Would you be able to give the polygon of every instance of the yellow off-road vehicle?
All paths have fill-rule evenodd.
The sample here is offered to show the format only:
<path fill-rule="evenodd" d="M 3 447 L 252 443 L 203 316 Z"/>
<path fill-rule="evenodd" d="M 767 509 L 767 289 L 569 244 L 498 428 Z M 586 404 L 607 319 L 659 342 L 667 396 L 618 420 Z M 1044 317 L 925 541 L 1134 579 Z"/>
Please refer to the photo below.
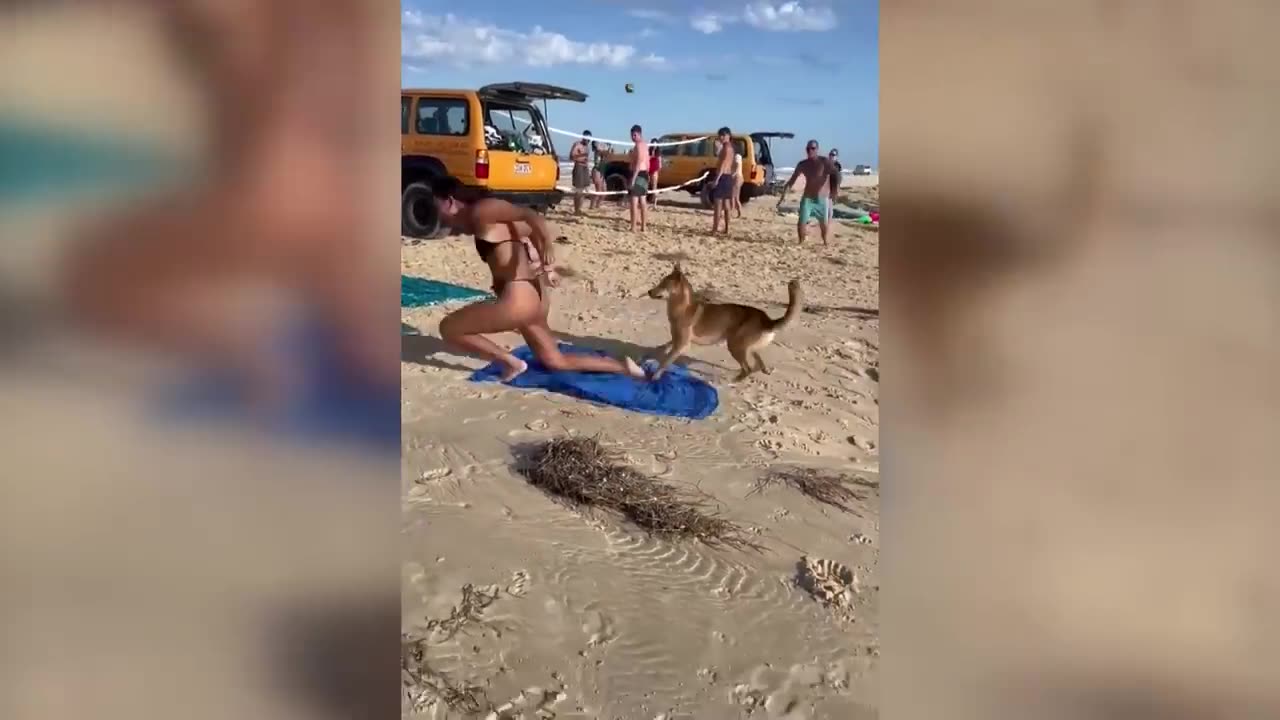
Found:
<path fill-rule="evenodd" d="M 402 233 L 408 236 L 430 238 L 448 234 L 440 225 L 428 180 L 439 175 L 452 175 L 466 185 L 485 189 L 488 194 L 543 211 L 556 205 L 564 194 L 556 189 L 560 174 L 559 162 L 543 115 L 535 101 L 565 100 L 584 102 L 587 96 L 575 90 L 535 83 L 514 82 L 488 85 L 475 90 L 425 89 L 402 89 Z"/>
<path fill-rule="evenodd" d="M 717 162 L 715 146 L 716 132 L 706 133 L 677 132 L 664 134 L 658 138 L 659 144 L 697 138 L 704 138 L 697 142 L 658 148 L 661 161 L 658 182 L 658 187 L 667 188 L 683 185 L 715 169 Z M 744 183 L 739 197 L 744 204 L 754 197 L 772 193 L 776 183 L 769 141 L 774 138 L 794 139 L 794 134 L 787 132 L 756 132 L 745 135 L 737 134 L 730 136 L 735 152 L 742 155 Z M 609 155 L 604 171 L 607 187 L 611 190 L 625 190 L 628 173 L 626 151 Z M 683 187 L 690 195 L 701 196 L 704 206 L 710 207 L 709 193 L 712 186 L 705 180 Z"/>

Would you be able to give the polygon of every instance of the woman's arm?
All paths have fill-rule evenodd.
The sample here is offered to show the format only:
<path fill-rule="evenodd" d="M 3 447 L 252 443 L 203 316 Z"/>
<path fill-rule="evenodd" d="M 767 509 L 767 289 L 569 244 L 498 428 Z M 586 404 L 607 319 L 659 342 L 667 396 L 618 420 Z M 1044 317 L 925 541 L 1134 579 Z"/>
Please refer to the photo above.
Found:
<path fill-rule="evenodd" d="M 531 208 L 516 206 L 504 200 L 489 198 L 477 202 L 473 209 L 473 219 L 476 236 L 485 238 L 489 229 L 494 225 L 510 223 L 526 223 L 530 230 L 529 238 L 541 258 L 544 270 L 549 271 L 554 264 L 548 226 L 544 218 Z"/>

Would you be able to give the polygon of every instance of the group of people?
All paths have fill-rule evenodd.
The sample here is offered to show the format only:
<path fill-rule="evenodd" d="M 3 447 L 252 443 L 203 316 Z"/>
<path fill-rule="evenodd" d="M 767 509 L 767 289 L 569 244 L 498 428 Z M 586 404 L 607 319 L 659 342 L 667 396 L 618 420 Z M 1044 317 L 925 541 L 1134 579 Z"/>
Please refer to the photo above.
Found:
<path fill-rule="evenodd" d="M 805 183 L 800 205 L 797 232 L 800 242 L 805 240 L 808 223 L 818 221 L 824 243 L 829 241 L 831 223 L 842 177 L 842 168 L 835 148 L 823 158 L 816 140 L 810 140 L 806 145 L 806 157 L 798 163 L 782 191 L 778 203 L 779 208 L 796 181 L 803 176 Z M 716 135 L 716 165 L 707 180 L 713 212 L 711 234 L 729 235 L 730 214 L 740 219 L 742 211 L 741 195 L 744 182 L 742 154 L 735 149 L 730 128 L 721 126 Z M 657 191 L 661 164 L 656 139 L 645 141 L 641 125 L 633 125 L 630 132 L 632 148 L 627 155 L 628 176 L 625 188 L 629 205 L 630 230 L 643 232 L 646 228 L 648 209 L 657 207 Z M 604 171 L 609 158 L 600 144 L 593 141 L 591 130 L 584 130 L 579 141 L 572 146 L 570 153 L 575 215 L 581 215 L 584 197 L 589 188 L 595 189 L 588 203 L 589 210 L 598 207 L 606 187 Z"/>
<path fill-rule="evenodd" d="M 628 198 L 631 226 L 632 231 L 645 229 L 648 209 L 657 207 L 657 194 L 649 191 L 657 189 L 661 162 L 656 148 L 657 138 L 645 141 L 641 125 L 633 125 L 630 132 L 632 149 L 627 156 L 629 175 L 624 191 Z M 589 188 L 595 191 L 588 202 L 588 209 L 596 209 L 605 195 L 606 187 L 605 172 L 610 156 L 606 146 L 592 140 L 593 136 L 590 130 L 584 130 L 581 137 L 570 149 L 575 215 L 581 215 L 584 198 Z"/>

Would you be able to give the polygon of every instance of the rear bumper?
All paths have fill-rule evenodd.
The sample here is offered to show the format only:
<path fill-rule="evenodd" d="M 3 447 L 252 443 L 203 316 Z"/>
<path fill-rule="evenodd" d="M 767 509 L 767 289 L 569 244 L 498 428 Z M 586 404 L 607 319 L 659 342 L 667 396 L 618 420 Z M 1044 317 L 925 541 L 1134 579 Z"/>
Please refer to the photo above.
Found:
<path fill-rule="evenodd" d="M 487 190 L 487 196 L 505 200 L 515 205 L 530 207 L 555 207 L 566 195 L 560 190 L 540 191 L 511 191 Z"/>

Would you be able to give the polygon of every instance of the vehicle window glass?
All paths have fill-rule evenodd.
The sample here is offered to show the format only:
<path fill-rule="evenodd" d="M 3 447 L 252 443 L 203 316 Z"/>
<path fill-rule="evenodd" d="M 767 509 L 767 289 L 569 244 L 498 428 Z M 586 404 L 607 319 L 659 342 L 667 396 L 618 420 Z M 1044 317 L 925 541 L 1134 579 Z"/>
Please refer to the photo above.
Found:
<path fill-rule="evenodd" d="M 733 138 L 732 141 L 735 153 L 746 159 L 747 155 L 746 148 L 746 143 L 744 139 L 740 138 Z"/>
<path fill-rule="evenodd" d="M 411 113 L 411 99 L 406 97 L 402 97 L 402 117 L 401 126 L 402 134 L 408 135 L 409 131 L 409 121 Z"/>
<path fill-rule="evenodd" d="M 417 106 L 416 129 L 417 134 L 456 136 L 465 136 L 469 134 L 468 102 L 459 98 L 423 98 L 419 99 Z"/>
<path fill-rule="evenodd" d="M 659 148 L 659 153 L 660 157 L 671 157 L 679 155 L 685 146 L 681 145 L 674 145 L 672 146 L 663 146 Z M 659 137 L 659 143 L 677 142 L 681 138 L 671 137 Z"/>
<path fill-rule="evenodd" d="M 682 155 L 701 157 L 714 156 L 712 138 L 705 138 L 700 141 L 695 143 L 689 143 L 681 146 L 683 149 Z"/>
<path fill-rule="evenodd" d="M 530 154 L 546 154 L 548 144 L 540 131 L 541 125 L 530 108 L 513 106 L 490 105 L 487 110 L 487 124 L 495 129 L 500 139 L 496 146 L 489 149 L 507 149 Z M 487 140 L 492 134 L 486 133 Z"/>

